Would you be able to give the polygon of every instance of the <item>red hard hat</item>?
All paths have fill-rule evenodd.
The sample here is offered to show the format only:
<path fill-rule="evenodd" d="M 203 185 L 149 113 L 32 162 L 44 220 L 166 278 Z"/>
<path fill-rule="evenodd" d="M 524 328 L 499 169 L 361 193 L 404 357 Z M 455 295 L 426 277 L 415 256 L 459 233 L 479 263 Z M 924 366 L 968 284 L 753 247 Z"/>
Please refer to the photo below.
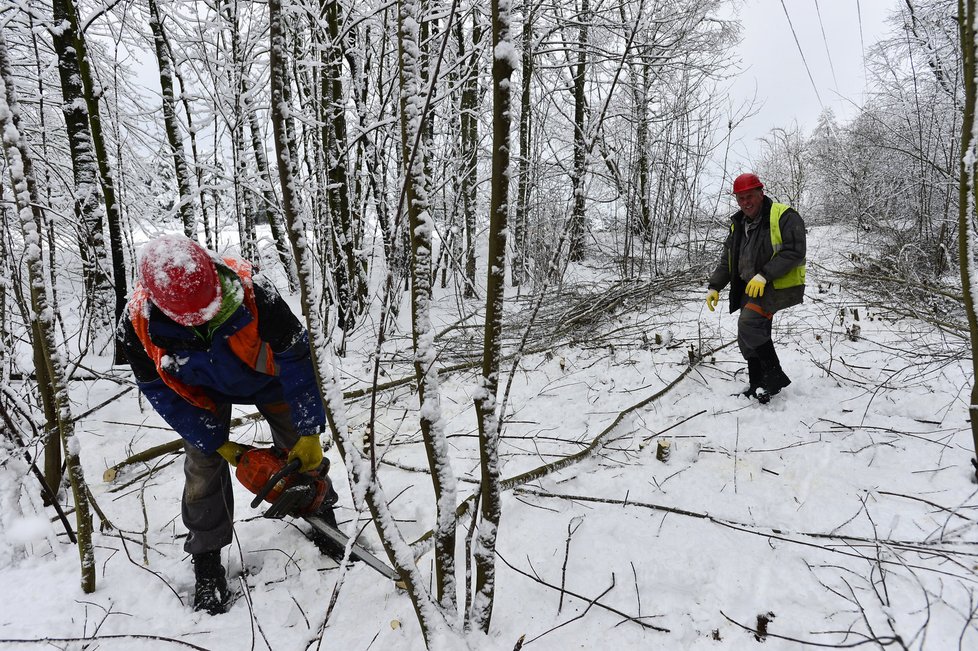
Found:
<path fill-rule="evenodd" d="M 733 187 L 733 194 L 735 194 L 757 188 L 762 188 L 764 187 L 757 175 L 752 173 L 743 173 L 734 180 Z"/>
<path fill-rule="evenodd" d="M 139 279 L 147 291 L 152 302 L 174 321 L 185 326 L 201 325 L 215 316 L 220 309 L 222 298 L 221 286 L 216 267 L 208 252 L 194 241 L 180 234 L 166 234 L 149 241 L 142 248 L 139 263 Z"/>

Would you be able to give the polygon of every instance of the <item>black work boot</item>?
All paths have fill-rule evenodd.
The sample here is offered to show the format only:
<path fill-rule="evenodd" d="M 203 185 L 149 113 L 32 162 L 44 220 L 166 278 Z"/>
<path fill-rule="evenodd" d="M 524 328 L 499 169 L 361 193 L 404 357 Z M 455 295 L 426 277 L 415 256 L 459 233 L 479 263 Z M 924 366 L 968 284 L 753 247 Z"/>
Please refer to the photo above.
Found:
<path fill-rule="evenodd" d="M 756 357 L 747 358 L 748 370 L 748 380 L 749 384 L 748 388 L 739 394 L 749 398 L 756 398 L 756 391 L 762 386 L 763 374 L 763 367 L 760 359 Z"/>
<path fill-rule="evenodd" d="M 773 396 L 777 394 L 784 388 L 791 384 L 791 381 L 783 371 L 772 341 L 768 341 L 758 349 L 758 357 L 761 361 L 762 371 L 762 382 L 755 395 L 761 404 L 767 404 Z"/>
<path fill-rule="evenodd" d="M 220 549 L 192 555 L 195 576 L 194 611 L 204 610 L 211 615 L 224 613 L 228 610 L 231 594 L 228 587 L 224 568 L 221 562 Z"/>

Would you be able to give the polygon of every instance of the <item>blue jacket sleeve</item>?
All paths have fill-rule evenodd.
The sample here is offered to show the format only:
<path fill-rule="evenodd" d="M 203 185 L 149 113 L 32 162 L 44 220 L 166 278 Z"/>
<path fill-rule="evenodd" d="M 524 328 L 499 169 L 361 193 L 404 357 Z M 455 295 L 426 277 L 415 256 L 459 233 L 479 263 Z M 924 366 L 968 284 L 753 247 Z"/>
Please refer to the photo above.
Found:
<path fill-rule="evenodd" d="M 289 406 L 295 428 L 300 436 L 319 434 L 324 430 L 326 422 L 325 409 L 314 371 L 310 351 L 308 333 L 295 316 L 275 288 L 260 275 L 254 277 L 254 287 L 259 323 L 259 336 L 271 346 L 278 369 L 284 399 Z"/>
<path fill-rule="evenodd" d="M 161 417 L 185 440 L 206 454 L 213 454 L 219 446 L 228 440 L 228 423 L 221 423 L 214 413 L 191 404 L 165 384 L 158 376 L 155 380 L 148 382 L 137 382 L 137 386 Z"/>

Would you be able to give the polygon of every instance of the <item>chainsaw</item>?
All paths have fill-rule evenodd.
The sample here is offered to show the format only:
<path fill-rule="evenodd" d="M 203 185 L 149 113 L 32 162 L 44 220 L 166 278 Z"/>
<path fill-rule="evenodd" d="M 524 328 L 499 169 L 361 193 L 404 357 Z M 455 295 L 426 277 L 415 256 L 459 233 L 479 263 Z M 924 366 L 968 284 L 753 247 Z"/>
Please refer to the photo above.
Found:
<path fill-rule="evenodd" d="M 250 507 L 257 508 L 263 500 L 271 504 L 262 517 L 277 519 L 287 516 L 301 518 L 336 545 L 344 549 L 350 539 L 322 516 L 319 511 L 323 505 L 332 506 L 338 498 L 327 475 L 330 463 L 325 458 L 319 469 L 306 472 L 298 472 L 301 462 L 297 459 L 288 462 L 286 453 L 276 448 L 248 448 L 239 456 L 235 474 L 240 483 L 255 495 Z M 399 574 L 354 540 L 351 550 L 351 559 L 361 561 L 389 579 L 396 581 L 400 579 Z"/>

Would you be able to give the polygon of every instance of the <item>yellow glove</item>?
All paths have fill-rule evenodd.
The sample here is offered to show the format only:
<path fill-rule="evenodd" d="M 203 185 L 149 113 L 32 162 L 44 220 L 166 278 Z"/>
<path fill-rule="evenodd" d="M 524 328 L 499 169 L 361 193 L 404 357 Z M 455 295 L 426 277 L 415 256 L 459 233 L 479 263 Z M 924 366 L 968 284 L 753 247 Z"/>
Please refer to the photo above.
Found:
<path fill-rule="evenodd" d="M 719 301 L 719 295 L 716 290 L 710 289 L 707 295 L 706 300 L 706 304 L 708 308 L 711 312 L 714 311 Z"/>
<path fill-rule="evenodd" d="M 766 283 L 766 279 L 760 274 L 756 274 L 748 283 L 746 287 L 746 292 L 749 297 L 754 298 L 763 296 Z"/>
<path fill-rule="evenodd" d="M 242 445 L 231 441 L 227 441 L 220 446 L 216 451 L 232 466 L 236 466 L 242 454 L 249 449 L 249 446 Z"/>
<path fill-rule="evenodd" d="M 300 472 L 312 470 L 318 467 L 323 459 L 323 451 L 319 434 L 300 437 L 289 453 L 287 460 L 299 459 L 301 463 Z"/>

